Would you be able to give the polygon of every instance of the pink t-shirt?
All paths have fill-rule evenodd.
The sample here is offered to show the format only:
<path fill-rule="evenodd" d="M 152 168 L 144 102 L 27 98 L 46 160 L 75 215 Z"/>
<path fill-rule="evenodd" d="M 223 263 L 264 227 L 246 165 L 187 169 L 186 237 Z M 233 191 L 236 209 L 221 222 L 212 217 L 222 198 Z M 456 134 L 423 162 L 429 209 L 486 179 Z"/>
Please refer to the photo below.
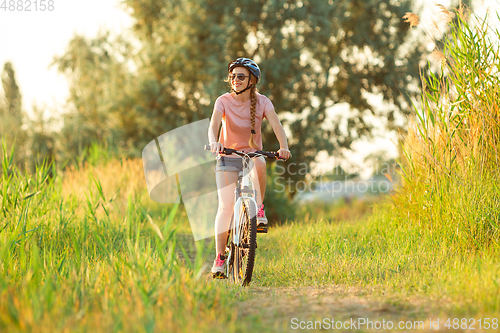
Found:
<path fill-rule="evenodd" d="M 266 96 L 256 93 L 257 98 L 255 124 L 255 133 L 254 138 L 259 148 L 255 149 L 250 148 L 249 143 L 251 132 L 251 100 L 245 103 L 238 102 L 230 93 L 226 93 L 215 100 L 214 110 L 223 113 L 222 124 L 222 130 L 220 136 L 219 141 L 224 147 L 238 150 L 251 151 L 262 150 L 262 144 L 261 127 L 262 121 L 271 110 L 275 109 L 272 103 Z"/>

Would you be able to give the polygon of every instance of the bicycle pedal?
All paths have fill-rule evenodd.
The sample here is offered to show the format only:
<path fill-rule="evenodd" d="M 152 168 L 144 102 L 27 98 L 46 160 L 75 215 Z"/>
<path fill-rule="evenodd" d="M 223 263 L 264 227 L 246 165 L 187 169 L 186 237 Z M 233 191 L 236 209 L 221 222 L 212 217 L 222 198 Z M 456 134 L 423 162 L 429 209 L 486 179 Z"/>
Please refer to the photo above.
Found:
<path fill-rule="evenodd" d="M 227 279 L 227 276 L 223 273 L 218 272 L 216 273 L 212 273 L 212 277 L 215 279 Z"/>
<path fill-rule="evenodd" d="M 256 228 L 257 233 L 268 233 L 268 230 L 266 225 L 261 225 L 257 226 L 257 230 Z"/>

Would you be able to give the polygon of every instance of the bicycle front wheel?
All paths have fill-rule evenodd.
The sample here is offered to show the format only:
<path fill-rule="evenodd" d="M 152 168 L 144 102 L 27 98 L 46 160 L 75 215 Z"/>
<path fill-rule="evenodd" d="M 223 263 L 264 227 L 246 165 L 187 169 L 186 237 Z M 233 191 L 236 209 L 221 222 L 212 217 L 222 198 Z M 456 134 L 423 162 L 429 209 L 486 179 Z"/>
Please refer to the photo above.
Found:
<path fill-rule="evenodd" d="M 239 218 L 239 231 L 240 229 L 239 245 L 234 246 L 234 254 L 232 276 L 235 283 L 245 286 L 249 285 L 251 281 L 255 260 L 256 241 L 257 227 L 256 208 L 250 200 L 242 202 Z"/>

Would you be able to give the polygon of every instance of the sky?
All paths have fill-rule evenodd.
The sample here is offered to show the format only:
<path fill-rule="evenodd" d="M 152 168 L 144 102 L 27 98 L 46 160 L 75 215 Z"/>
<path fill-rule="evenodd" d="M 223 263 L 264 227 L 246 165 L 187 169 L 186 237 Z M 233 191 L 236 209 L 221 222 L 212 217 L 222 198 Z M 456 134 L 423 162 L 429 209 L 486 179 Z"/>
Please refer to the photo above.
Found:
<path fill-rule="evenodd" d="M 54 0 L 54 7 L 52 11 L 34 11 L 32 6 L 32 12 L 22 11 L 6 11 L 0 8 L 0 60 L 1 70 L 3 70 L 3 65 L 7 60 L 13 63 L 17 81 L 22 93 L 24 108 L 30 115 L 33 103 L 55 107 L 63 105 L 68 95 L 68 85 L 65 77 L 59 74 L 55 66 L 49 67 L 55 55 L 62 55 L 74 34 L 82 34 L 88 37 L 96 36 L 100 29 L 109 30 L 118 33 L 132 25 L 132 20 L 122 8 L 119 0 Z"/>
<path fill-rule="evenodd" d="M 0 70 L 3 70 L 3 65 L 7 60 L 13 63 L 17 81 L 22 93 L 24 110 L 31 116 L 33 104 L 55 110 L 62 110 L 68 95 L 68 85 L 65 77 L 57 72 L 55 66 L 49 67 L 54 56 L 63 54 L 71 38 L 76 34 L 82 34 L 88 37 L 95 37 L 100 30 L 108 30 L 114 33 L 118 34 L 132 26 L 133 21 L 128 14 L 124 11 L 120 0 L 73 0 L 69 1 L 53 0 L 53 10 L 37 11 L 19 11 L 0 10 Z M 366 141 L 359 142 L 354 145 L 355 152 L 351 153 L 350 158 L 354 164 L 361 164 L 365 156 L 377 150 L 385 150 L 388 158 L 397 157 L 397 151 L 394 142 L 397 137 L 393 134 L 375 139 L 370 142 Z M 424 13 L 419 13 L 422 19 L 422 24 L 429 24 L 431 19 L 437 16 L 434 4 L 438 3 L 447 7 L 451 4 L 449 0 L 438 1 L 422 0 L 425 5 Z M 496 8 L 500 8 L 499 0 L 477 0 L 479 6 L 477 13 L 484 16 L 485 8 L 492 5 Z M 326 162 L 326 167 L 330 168 L 330 163 Z"/>

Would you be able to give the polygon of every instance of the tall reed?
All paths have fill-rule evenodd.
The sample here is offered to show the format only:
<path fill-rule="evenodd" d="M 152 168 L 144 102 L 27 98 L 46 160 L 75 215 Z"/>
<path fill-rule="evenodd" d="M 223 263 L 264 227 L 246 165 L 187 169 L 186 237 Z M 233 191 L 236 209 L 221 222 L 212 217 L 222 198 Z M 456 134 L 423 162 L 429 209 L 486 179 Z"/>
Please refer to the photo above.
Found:
<path fill-rule="evenodd" d="M 416 110 L 417 117 L 411 121 L 404 145 L 403 175 L 405 183 L 395 201 L 404 220 L 436 232 L 443 242 L 449 242 L 456 251 L 474 251 L 498 246 L 500 218 L 500 175 L 499 171 L 500 113 L 499 109 L 500 91 L 500 49 L 498 43 L 500 32 L 490 27 L 485 19 L 478 18 L 462 7 L 453 14 L 440 6 L 448 21 L 448 30 L 432 54 L 440 63 L 440 68 L 437 72 L 430 71 L 422 76 L 422 110 Z"/>

